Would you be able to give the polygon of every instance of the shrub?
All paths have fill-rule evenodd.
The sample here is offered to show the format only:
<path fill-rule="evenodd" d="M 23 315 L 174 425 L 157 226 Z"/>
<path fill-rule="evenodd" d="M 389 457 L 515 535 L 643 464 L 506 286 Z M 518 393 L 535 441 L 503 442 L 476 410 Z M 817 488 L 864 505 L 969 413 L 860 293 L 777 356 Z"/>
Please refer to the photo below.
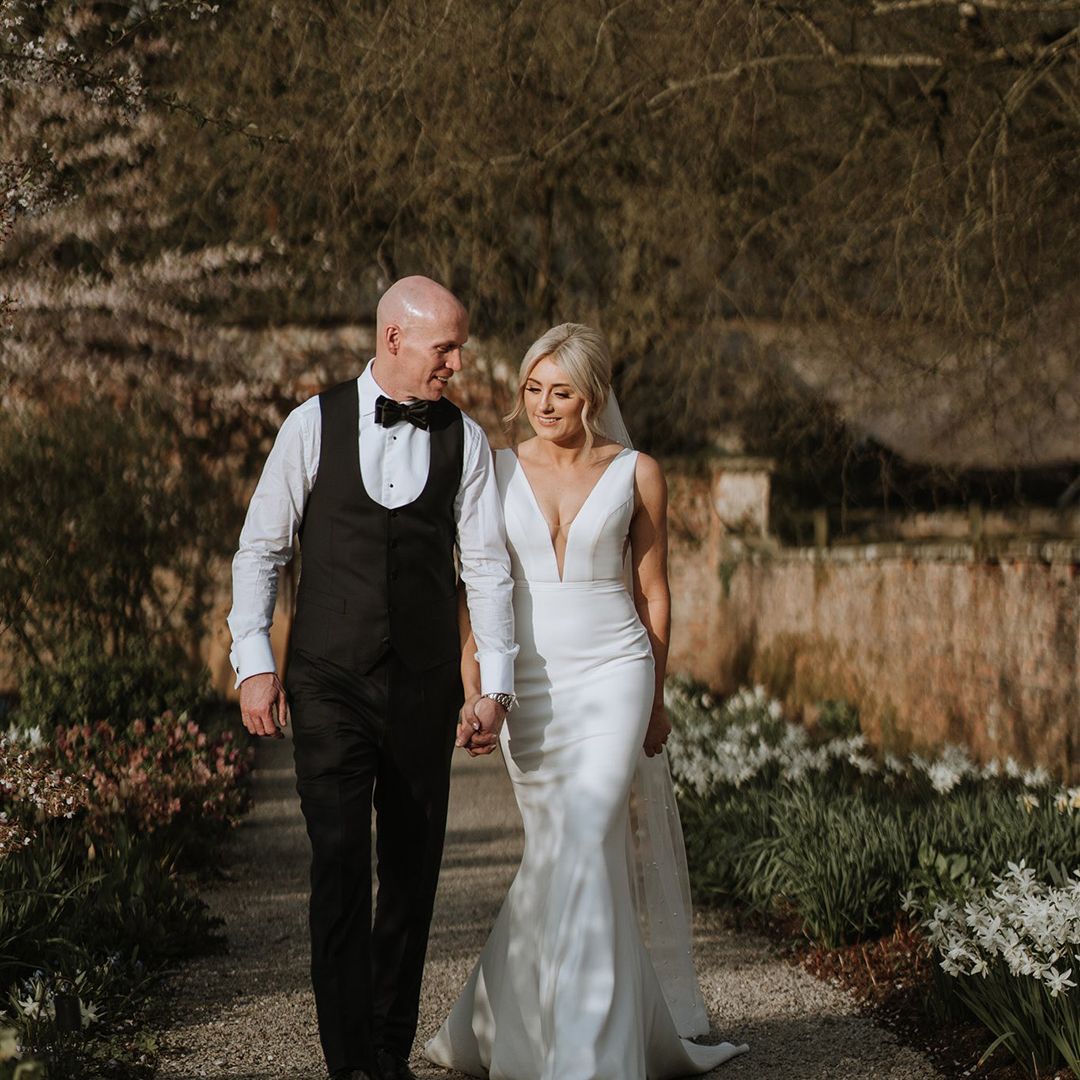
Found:
<path fill-rule="evenodd" d="M 801 784 L 783 794 L 774 810 L 776 830 L 774 858 L 784 868 L 778 882 L 781 898 L 797 910 L 808 936 L 829 947 L 887 930 L 892 924 L 910 868 L 910 837 L 903 817 L 860 792 L 844 793 L 825 800 L 811 784 Z"/>
<path fill-rule="evenodd" d="M 0 863 L 9 854 L 20 851 L 32 843 L 39 823 L 62 817 L 70 819 L 88 804 L 88 794 L 84 785 L 75 777 L 50 766 L 43 753 L 41 735 L 35 731 L 25 747 L 13 745 L 9 739 L 0 737 Z"/>
<path fill-rule="evenodd" d="M 149 720 L 171 709 L 199 714 L 211 703 L 206 673 L 194 677 L 186 671 L 187 659 L 173 651 L 151 649 L 143 645 L 133 645 L 125 655 L 113 656 L 103 653 L 98 641 L 84 641 L 63 652 L 52 665 L 30 664 L 22 670 L 17 715 L 20 727 L 38 727 L 47 732 L 58 726 L 95 724 L 104 721 L 123 729 L 136 719 Z"/>
<path fill-rule="evenodd" d="M 204 904 L 188 891 L 168 855 L 155 851 L 145 838 L 118 831 L 107 841 L 94 844 L 92 858 L 82 831 L 55 822 L 30 849 L 0 860 L 0 964 L 8 977 L 40 970 L 66 973 L 103 957 L 137 953 L 146 963 L 195 954 L 215 946 L 215 924 Z"/>
<path fill-rule="evenodd" d="M 923 923 L 947 976 L 946 988 L 996 1036 L 994 1045 L 1002 1045 L 1034 1076 L 1066 1066 L 1080 1077 L 1080 994 L 1076 993 L 1080 975 L 1080 870 L 1058 889 L 1036 880 L 1036 872 L 1022 861 L 1010 863 L 1006 874 L 994 877 L 991 890 L 970 892 L 963 904 L 941 902 Z"/>
<path fill-rule="evenodd" d="M 0 1001 L 6 999 L 22 1045 L 47 1054 L 63 1075 L 97 1075 L 114 1057 L 132 1057 L 144 1075 L 151 1055 L 144 1040 L 115 1035 L 117 1021 L 130 1014 L 152 971 L 163 963 L 220 946 L 217 924 L 177 871 L 179 858 L 204 857 L 212 842 L 246 808 L 249 755 L 234 745 L 232 732 L 209 733 L 193 720 L 167 712 L 149 723 L 137 718 L 122 729 L 103 722 L 58 727 L 47 740 L 38 729 L 15 728 L 0 743 Z M 87 1030 L 65 1031 L 63 1003 L 79 1002 Z M 102 1027 L 96 1022 L 99 1014 L 110 1018 Z"/>
<path fill-rule="evenodd" d="M 688 683 L 670 680 L 666 695 L 674 727 L 668 745 L 684 823 L 690 870 L 698 891 L 767 912 L 795 912 L 810 938 L 829 946 L 889 930 L 905 904 L 926 903 L 991 881 L 995 867 L 1024 858 L 1041 875 L 1059 879 L 1080 853 L 1080 789 L 1054 791 L 1044 770 L 1023 770 L 1014 762 L 977 767 L 960 748 L 946 747 L 937 758 L 876 758 L 860 734 L 813 743 L 805 729 L 784 720 L 779 706 L 760 690 L 742 691 L 722 703 Z"/>
<path fill-rule="evenodd" d="M 219 476 L 198 441 L 182 432 L 170 408 L 149 401 L 133 402 L 124 410 L 110 400 L 84 398 L 35 409 L 6 404 L 0 422 L 0 605 L 0 630 L 6 630 L 5 646 L 17 648 L 25 661 L 42 666 L 54 663 L 90 639 L 101 655 L 124 656 L 154 640 L 164 652 L 185 654 L 193 640 L 200 638 L 213 598 L 213 559 L 225 555 L 235 533 L 236 501 L 226 477 Z"/>
<path fill-rule="evenodd" d="M 860 734 L 860 720 L 858 708 L 845 701 L 830 699 L 821 702 L 817 720 L 818 725 L 827 736 L 845 738 Z"/>
<path fill-rule="evenodd" d="M 147 836 L 157 837 L 164 846 L 194 853 L 237 821 L 248 807 L 248 790 L 243 781 L 250 766 L 250 752 L 239 747 L 231 730 L 210 738 L 194 720 L 167 712 L 149 723 L 137 718 L 124 730 L 103 722 L 58 728 L 48 753 L 70 771 L 85 777 L 91 788 L 87 821 L 91 831 L 109 833 L 118 825 Z"/>

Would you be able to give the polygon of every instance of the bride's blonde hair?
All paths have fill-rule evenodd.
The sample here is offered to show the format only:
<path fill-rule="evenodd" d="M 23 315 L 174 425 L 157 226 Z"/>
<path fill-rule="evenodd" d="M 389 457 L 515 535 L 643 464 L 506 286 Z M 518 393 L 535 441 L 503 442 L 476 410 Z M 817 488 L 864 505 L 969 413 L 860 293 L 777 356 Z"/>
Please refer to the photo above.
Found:
<path fill-rule="evenodd" d="M 586 449 L 591 449 L 595 438 L 606 436 L 598 424 L 611 388 L 611 361 L 604 338 L 598 331 L 586 325 L 567 322 L 551 328 L 532 344 L 525 354 L 519 372 L 515 406 L 504 419 L 509 426 L 525 411 L 524 396 L 526 384 L 534 367 L 543 359 L 548 358 L 565 373 L 572 387 L 584 400 L 582 419 L 586 433 Z"/>

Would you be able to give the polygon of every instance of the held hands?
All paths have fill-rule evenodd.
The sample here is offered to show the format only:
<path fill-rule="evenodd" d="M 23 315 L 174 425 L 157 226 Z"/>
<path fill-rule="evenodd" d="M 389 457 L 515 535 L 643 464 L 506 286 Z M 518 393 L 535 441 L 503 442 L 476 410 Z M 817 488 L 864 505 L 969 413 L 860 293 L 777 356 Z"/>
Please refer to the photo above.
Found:
<path fill-rule="evenodd" d="M 473 757 L 492 753 L 498 741 L 499 732 L 506 714 L 502 706 L 490 699 L 478 694 L 468 696 L 460 712 L 457 736 L 455 745 L 464 749 Z"/>
<path fill-rule="evenodd" d="M 661 753 L 671 731 L 672 726 L 663 703 L 653 706 L 643 744 L 643 748 L 646 756 L 652 757 Z"/>
<path fill-rule="evenodd" d="M 240 688 L 240 707 L 244 726 L 251 735 L 281 738 L 289 716 L 285 691 L 276 673 L 269 672 L 251 676 L 242 682 Z"/>

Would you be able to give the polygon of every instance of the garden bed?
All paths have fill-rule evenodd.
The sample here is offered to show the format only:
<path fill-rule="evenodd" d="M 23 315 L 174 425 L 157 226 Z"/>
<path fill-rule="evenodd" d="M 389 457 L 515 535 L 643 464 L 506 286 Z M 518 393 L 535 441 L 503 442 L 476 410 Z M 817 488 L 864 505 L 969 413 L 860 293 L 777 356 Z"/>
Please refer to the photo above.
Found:
<path fill-rule="evenodd" d="M 792 958 L 819 978 L 846 990 L 868 1014 L 896 1033 L 906 1043 L 922 1051 L 949 1080 L 976 1076 L 984 1080 L 1027 1080 L 1029 1074 L 999 1048 L 980 1066 L 991 1037 L 979 1022 L 937 1015 L 926 1006 L 934 990 L 933 959 L 924 937 L 914 927 L 901 924 L 890 936 L 874 941 L 828 949 L 803 942 L 793 947 Z M 1054 1074 L 1045 1074 L 1042 1080 L 1067 1080 L 1073 1075 L 1067 1069 Z"/>
<path fill-rule="evenodd" d="M 728 904 L 768 922 L 810 971 L 848 987 L 862 1003 L 927 1051 L 948 1075 L 1048 1076 L 1077 1063 L 1080 1043 L 1080 830 L 1080 789 L 1060 787 L 1043 769 L 1027 769 L 1012 760 L 977 765 L 955 746 L 933 756 L 877 754 L 859 733 L 853 709 L 826 703 L 815 733 L 785 720 L 780 705 L 757 688 L 721 702 L 699 687 L 673 679 L 666 694 L 674 728 L 669 745 L 695 891 L 700 901 Z M 994 1045 L 997 1049 L 981 1067 L 978 1060 Z"/>
<path fill-rule="evenodd" d="M 79 1076 L 139 1080 L 154 1075 L 157 1042 L 146 1025 L 146 1004 L 161 975 L 181 959 L 225 948 L 219 925 L 196 894 L 198 870 L 207 866 L 220 840 L 246 810 L 251 754 L 202 699 L 199 718 L 170 712 L 113 725 L 105 721 L 57 726 L 45 733 L 22 709 L 0 739 L 0 1077 Z"/>

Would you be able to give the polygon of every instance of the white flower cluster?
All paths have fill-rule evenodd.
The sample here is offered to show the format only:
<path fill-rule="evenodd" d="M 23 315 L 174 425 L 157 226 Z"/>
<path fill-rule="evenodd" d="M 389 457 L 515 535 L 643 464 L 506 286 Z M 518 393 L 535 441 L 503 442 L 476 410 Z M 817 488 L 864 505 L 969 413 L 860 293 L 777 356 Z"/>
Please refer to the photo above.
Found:
<path fill-rule="evenodd" d="M 1023 769 L 1012 757 L 978 766 L 960 746 L 947 744 L 935 758 L 912 754 L 906 759 L 888 753 L 879 762 L 863 735 L 837 737 L 812 746 L 805 727 L 783 719 L 782 706 L 760 686 L 740 690 L 720 706 L 710 694 L 695 691 L 674 679 L 665 686 L 665 700 L 674 721 L 667 747 L 677 783 L 701 795 L 719 785 L 740 787 L 772 768 L 781 778 L 792 781 L 827 772 L 836 762 L 848 765 L 863 775 L 877 775 L 886 780 L 923 775 L 935 792 L 945 796 L 966 779 L 976 780 L 1003 777 L 1019 781 L 1029 790 L 1017 797 L 1029 811 L 1041 805 L 1038 793 L 1049 787 L 1052 779 L 1044 768 Z M 1080 788 L 1062 789 L 1052 797 L 1060 813 L 1080 809 Z"/>
<path fill-rule="evenodd" d="M 34 750 L 43 745 L 44 741 L 40 726 L 21 727 L 15 724 L 11 724 L 4 735 L 0 735 L 0 739 L 6 740 L 9 745 L 14 746 L 22 745 Z"/>
<path fill-rule="evenodd" d="M 13 994 L 13 1002 L 17 1013 L 26 1020 L 35 1021 L 55 1021 L 57 989 L 43 971 L 37 971 L 27 979 L 22 984 Z M 81 1026 L 85 1029 L 102 1018 L 102 1010 L 92 1001 L 83 1002 L 80 996 L 79 1004 Z M 76 977 L 76 981 L 81 981 L 82 972 Z"/>
<path fill-rule="evenodd" d="M 1065 887 L 1056 888 L 1036 881 L 1034 871 L 1022 862 L 1008 864 L 1007 874 L 995 877 L 993 889 L 969 900 L 962 908 L 950 902 L 939 903 L 924 924 L 931 943 L 942 957 L 940 966 L 950 976 L 987 976 L 995 963 L 1003 963 L 1013 977 L 1027 976 L 1043 984 L 1053 997 L 1077 987 L 1073 972 L 1080 972 L 1080 869 Z"/>
<path fill-rule="evenodd" d="M 43 744 L 40 731 L 12 729 L 6 734 L 0 734 L 0 859 L 30 845 L 34 836 L 34 826 L 40 822 L 61 817 L 70 819 L 88 803 L 88 789 L 81 779 L 51 767 L 36 750 Z"/>
<path fill-rule="evenodd" d="M 964 749 L 948 743 L 935 760 L 928 760 L 916 754 L 911 755 L 911 767 L 926 774 L 935 791 L 945 795 L 966 778 L 976 779 L 991 779 L 1004 778 L 1021 781 L 1029 789 L 1041 789 L 1050 785 L 1051 779 L 1046 769 L 1040 766 L 1026 770 L 1010 756 L 1003 763 L 994 758 L 981 767 L 971 761 Z"/>
<path fill-rule="evenodd" d="M 741 690 L 718 708 L 708 693 L 695 697 L 677 684 L 669 684 L 666 690 L 667 705 L 679 718 L 667 744 L 673 770 L 679 782 L 702 795 L 718 783 L 740 787 L 774 765 L 785 779 L 796 780 L 812 772 L 825 772 L 834 761 L 845 761 L 863 773 L 877 772 L 877 765 L 866 751 L 867 745 L 864 735 L 832 739 L 813 748 L 804 727 L 784 721 L 780 702 L 769 698 L 762 686 Z"/>

